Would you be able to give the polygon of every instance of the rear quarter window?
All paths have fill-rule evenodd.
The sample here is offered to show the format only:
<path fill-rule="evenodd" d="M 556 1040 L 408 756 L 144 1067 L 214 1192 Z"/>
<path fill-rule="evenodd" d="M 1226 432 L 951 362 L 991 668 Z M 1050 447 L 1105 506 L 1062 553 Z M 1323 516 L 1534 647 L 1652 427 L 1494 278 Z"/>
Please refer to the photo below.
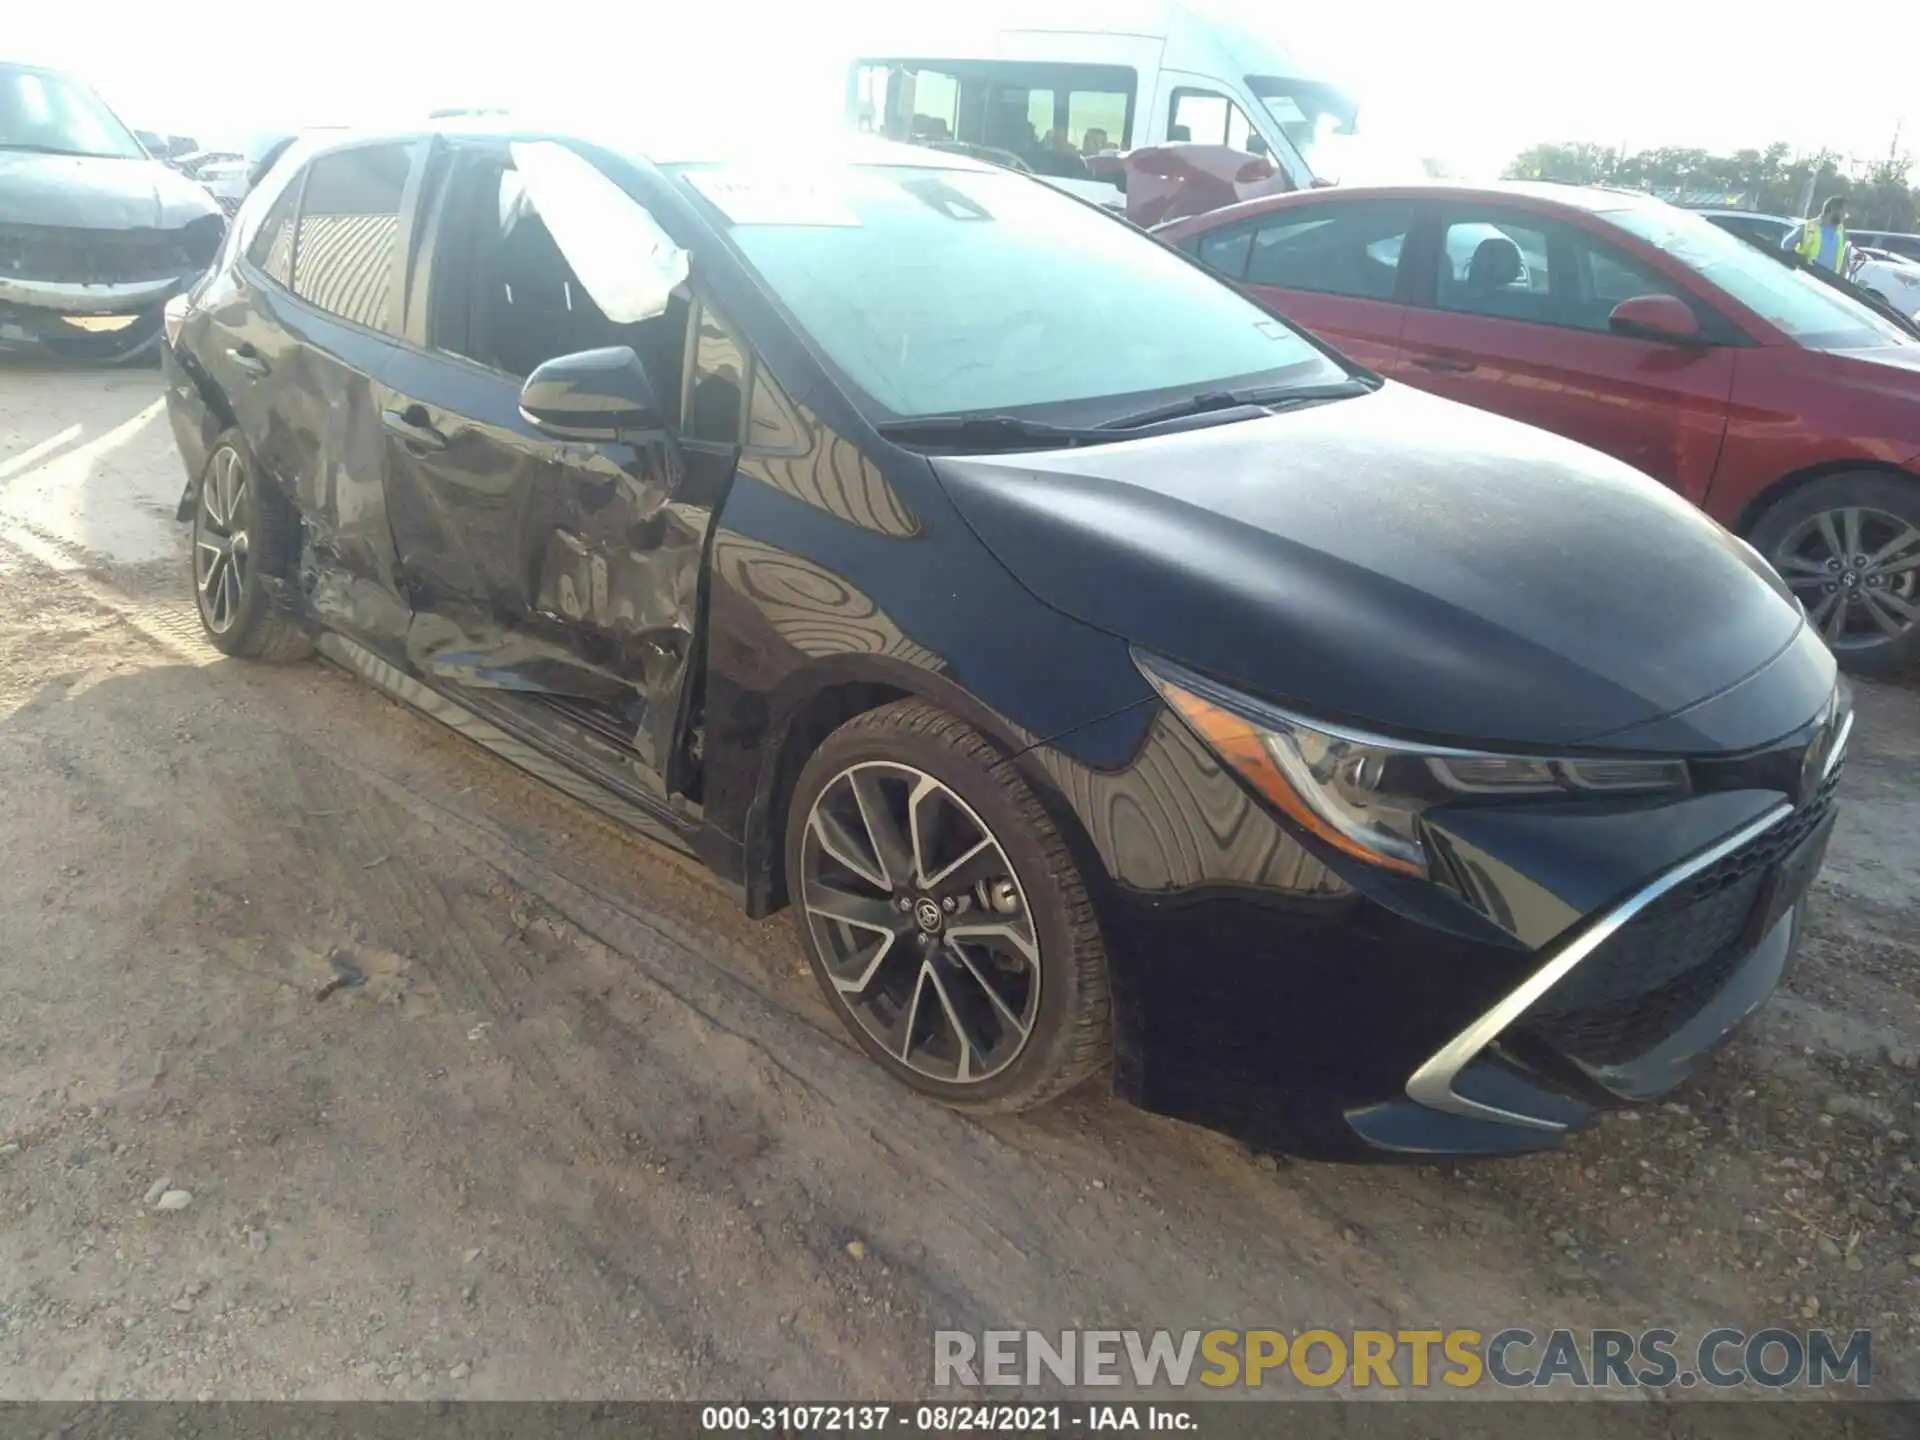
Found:
<path fill-rule="evenodd" d="M 296 203 L 299 189 L 297 180 L 285 188 L 269 210 L 248 247 L 246 257 L 253 266 L 281 285 L 291 286 Z"/>
<path fill-rule="evenodd" d="M 398 251 L 402 202 L 411 167 L 412 146 L 400 143 L 364 146 L 323 155 L 311 162 L 302 194 L 295 247 L 292 288 L 298 297 L 340 318 L 376 330 L 390 329 L 395 264 Z"/>

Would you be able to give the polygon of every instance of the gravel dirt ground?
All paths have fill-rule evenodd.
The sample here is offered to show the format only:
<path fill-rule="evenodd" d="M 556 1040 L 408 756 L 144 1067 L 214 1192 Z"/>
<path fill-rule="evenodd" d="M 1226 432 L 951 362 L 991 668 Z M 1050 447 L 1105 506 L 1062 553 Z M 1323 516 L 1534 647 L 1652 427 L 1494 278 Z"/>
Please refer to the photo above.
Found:
<path fill-rule="evenodd" d="M 82 373 L 9 366 L 0 382 L 0 1398 L 527 1397 L 879 1398 L 927 1393 L 935 1327 L 1402 1327 L 1824 1325 L 1875 1330 L 1875 1392 L 1914 1395 L 1920 1317 L 1920 691 L 1865 685 L 1843 816 L 1813 903 L 1811 940 L 1783 992 L 1675 1103 L 1610 1118 L 1554 1155 L 1498 1165 L 1349 1169 L 1276 1160 L 1084 1091 L 1033 1117 L 976 1122 L 925 1104 L 887 1081 L 839 1032 L 808 980 L 787 918 L 751 923 L 702 876 L 335 670 L 226 662 L 197 639 L 173 508 L 182 480 L 152 372 Z"/>

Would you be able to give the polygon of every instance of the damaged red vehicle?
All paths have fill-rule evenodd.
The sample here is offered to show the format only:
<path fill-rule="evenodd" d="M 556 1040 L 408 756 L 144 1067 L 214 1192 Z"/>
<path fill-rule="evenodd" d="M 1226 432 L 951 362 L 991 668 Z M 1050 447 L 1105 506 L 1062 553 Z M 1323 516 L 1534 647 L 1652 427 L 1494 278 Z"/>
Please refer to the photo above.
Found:
<path fill-rule="evenodd" d="M 1098 157 L 1089 162 L 1095 178 L 1108 180 L 1124 193 L 1126 218 L 1145 228 L 1204 213 L 1263 196 L 1285 194 L 1293 187 L 1267 157 L 1225 145 L 1180 142 Z"/>

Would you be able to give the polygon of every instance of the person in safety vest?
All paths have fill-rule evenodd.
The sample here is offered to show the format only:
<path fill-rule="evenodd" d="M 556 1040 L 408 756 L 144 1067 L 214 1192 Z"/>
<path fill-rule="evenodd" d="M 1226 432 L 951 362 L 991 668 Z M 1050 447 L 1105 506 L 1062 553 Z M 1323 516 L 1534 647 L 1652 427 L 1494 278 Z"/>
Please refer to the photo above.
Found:
<path fill-rule="evenodd" d="M 1847 274 L 1848 244 L 1844 220 L 1845 201 L 1843 197 L 1833 195 L 1824 202 L 1817 217 L 1806 221 L 1783 240 L 1782 247 L 1793 251 L 1806 260 L 1841 275 Z"/>

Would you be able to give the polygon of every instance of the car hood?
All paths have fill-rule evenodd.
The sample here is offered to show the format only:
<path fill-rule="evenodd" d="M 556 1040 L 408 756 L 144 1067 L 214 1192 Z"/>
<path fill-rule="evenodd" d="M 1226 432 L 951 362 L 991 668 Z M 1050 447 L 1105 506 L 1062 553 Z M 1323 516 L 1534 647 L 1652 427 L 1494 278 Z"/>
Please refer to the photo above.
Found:
<path fill-rule="evenodd" d="M 1824 352 L 1838 362 L 1846 379 L 1855 383 L 1894 385 L 1902 395 L 1912 396 L 1920 384 L 1920 341 L 1911 343 Z"/>
<path fill-rule="evenodd" d="M 156 160 L 54 155 L 0 150 L 0 222 L 102 230 L 176 228 L 204 215 L 220 214 L 218 204 L 196 183 Z"/>
<path fill-rule="evenodd" d="M 1043 602 L 1139 646 L 1309 714 L 1418 736 L 1527 745 L 1598 743 L 1726 692 L 1780 655 L 1803 629 L 1802 612 L 1752 549 L 1647 477 L 1599 453 L 1536 429 L 1390 384 L 1374 394 L 1252 421 L 1105 446 L 1016 456 L 942 457 L 932 462 L 958 509 L 993 554 Z"/>

